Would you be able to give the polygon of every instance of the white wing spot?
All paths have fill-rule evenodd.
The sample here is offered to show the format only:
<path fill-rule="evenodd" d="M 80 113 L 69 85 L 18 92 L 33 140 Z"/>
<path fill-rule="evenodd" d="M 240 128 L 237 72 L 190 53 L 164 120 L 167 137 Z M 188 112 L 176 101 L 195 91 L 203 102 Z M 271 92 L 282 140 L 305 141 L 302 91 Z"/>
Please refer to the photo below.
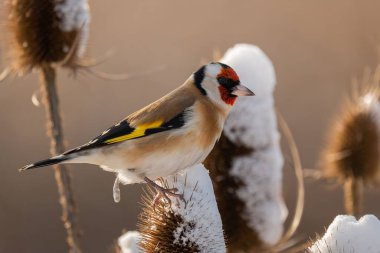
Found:
<path fill-rule="evenodd" d="M 95 140 L 90 141 L 87 145 L 93 144 L 94 143 L 98 141 L 98 139 L 93 139 Z"/>
<path fill-rule="evenodd" d="M 112 128 L 110 128 L 106 130 L 101 134 L 103 135 L 107 134 L 111 129 Z"/>

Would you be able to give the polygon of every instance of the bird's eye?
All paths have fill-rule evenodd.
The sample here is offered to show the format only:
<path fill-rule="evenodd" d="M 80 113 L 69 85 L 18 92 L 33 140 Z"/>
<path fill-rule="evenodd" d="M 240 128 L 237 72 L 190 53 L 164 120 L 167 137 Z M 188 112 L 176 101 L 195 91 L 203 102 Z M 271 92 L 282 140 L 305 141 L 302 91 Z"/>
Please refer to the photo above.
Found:
<path fill-rule="evenodd" d="M 217 79 L 220 84 L 224 86 L 225 85 L 227 85 L 228 81 L 228 79 L 224 77 L 218 77 Z"/>
<path fill-rule="evenodd" d="M 219 83 L 219 84 L 228 89 L 229 89 L 233 88 L 236 84 L 233 80 L 223 77 L 218 77 L 217 79 Z"/>

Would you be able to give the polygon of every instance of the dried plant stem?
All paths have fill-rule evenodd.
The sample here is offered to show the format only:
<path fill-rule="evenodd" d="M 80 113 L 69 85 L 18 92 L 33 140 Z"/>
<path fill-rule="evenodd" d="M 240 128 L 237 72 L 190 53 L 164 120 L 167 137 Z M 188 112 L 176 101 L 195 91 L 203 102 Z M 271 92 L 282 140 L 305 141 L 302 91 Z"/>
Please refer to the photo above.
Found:
<path fill-rule="evenodd" d="M 353 215 L 357 218 L 360 218 L 362 207 L 363 186 L 363 182 L 361 178 L 353 177 L 349 177 L 344 183 L 344 195 L 345 206 L 347 214 Z"/>
<path fill-rule="evenodd" d="M 299 226 L 301 221 L 304 209 L 305 201 L 305 187 L 303 171 L 300 155 L 298 151 L 298 148 L 292 133 L 285 119 L 277 109 L 277 116 L 281 130 L 288 144 L 291 154 L 294 165 L 294 169 L 297 181 L 297 198 L 296 205 L 294 213 L 293 218 L 289 227 L 283 236 L 279 243 L 283 243 L 288 241 L 294 234 Z"/>
<path fill-rule="evenodd" d="M 48 127 L 47 133 L 51 140 L 50 147 L 51 156 L 57 155 L 65 151 L 64 145 L 62 125 L 60 114 L 58 97 L 56 83 L 56 73 L 54 68 L 48 65 L 46 65 L 41 68 L 41 86 L 43 93 L 43 99 L 46 110 L 46 115 L 48 124 L 47 129 Z M 62 209 L 62 221 L 67 233 L 67 241 L 70 253 L 80 253 L 81 251 L 79 244 L 79 232 L 77 226 L 76 209 L 73 194 L 71 187 L 71 179 L 68 170 L 62 165 L 54 165 L 56 183 L 57 183 L 59 195 L 59 199 Z"/>

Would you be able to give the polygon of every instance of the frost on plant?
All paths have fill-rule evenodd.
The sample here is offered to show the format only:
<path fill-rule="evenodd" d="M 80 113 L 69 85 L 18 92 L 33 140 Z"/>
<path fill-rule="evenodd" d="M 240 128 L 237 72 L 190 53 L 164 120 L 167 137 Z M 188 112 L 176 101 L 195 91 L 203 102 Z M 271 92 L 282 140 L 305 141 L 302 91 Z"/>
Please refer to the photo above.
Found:
<path fill-rule="evenodd" d="M 178 192 L 184 195 L 185 202 L 177 198 L 170 197 L 172 202 L 171 206 L 160 203 L 154 211 L 151 202 L 151 198 L 147 200 L 145 207 L 140 219 L 140 232 L 142 236 L 141 246 L 145 252 L 182 252 L 221 253 L 225 252 L 225 245 L 220 214 L 219 214 L 211 181 L 208 172 L 203 165 L 197 165 L 182 172 L 175 176 L 169 176 L 161 184 L 171 188 L 174 187 L 178 189 Z"/>
<path fill-rule="evenodd" d="M 332 253 L 330 252 L 339 253 L 378 253 L 380 249 L 380 221 L 373 215 L 365 215 L 358 221 L 352 216 L 341 215 L 336 217 L 322 238 L 318 239 L 308 250 L 309 253 Z"/>

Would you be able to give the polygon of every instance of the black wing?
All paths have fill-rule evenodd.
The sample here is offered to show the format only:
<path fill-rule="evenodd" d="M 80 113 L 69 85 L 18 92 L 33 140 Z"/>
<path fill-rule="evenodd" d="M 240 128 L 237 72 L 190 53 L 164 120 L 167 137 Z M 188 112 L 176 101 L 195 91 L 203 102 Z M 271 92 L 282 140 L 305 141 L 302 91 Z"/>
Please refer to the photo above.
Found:
<path fill-rule="evenodd" d="M 157 121 L 149 123 L 134 127 L 131 126 L 128 120 L 124 120 L 106 130 L 100 135 L 88 143 L 77 148 L 68 151 L 63 154 L 68 155 L 76 153 L 82 151 L 101 147 L 116 144 L 125 141 L 133 139 L 142 138 L 153 134 L 183 127 L 185 123 L 185 111 L 166 122 L 161 121 Z"/>

